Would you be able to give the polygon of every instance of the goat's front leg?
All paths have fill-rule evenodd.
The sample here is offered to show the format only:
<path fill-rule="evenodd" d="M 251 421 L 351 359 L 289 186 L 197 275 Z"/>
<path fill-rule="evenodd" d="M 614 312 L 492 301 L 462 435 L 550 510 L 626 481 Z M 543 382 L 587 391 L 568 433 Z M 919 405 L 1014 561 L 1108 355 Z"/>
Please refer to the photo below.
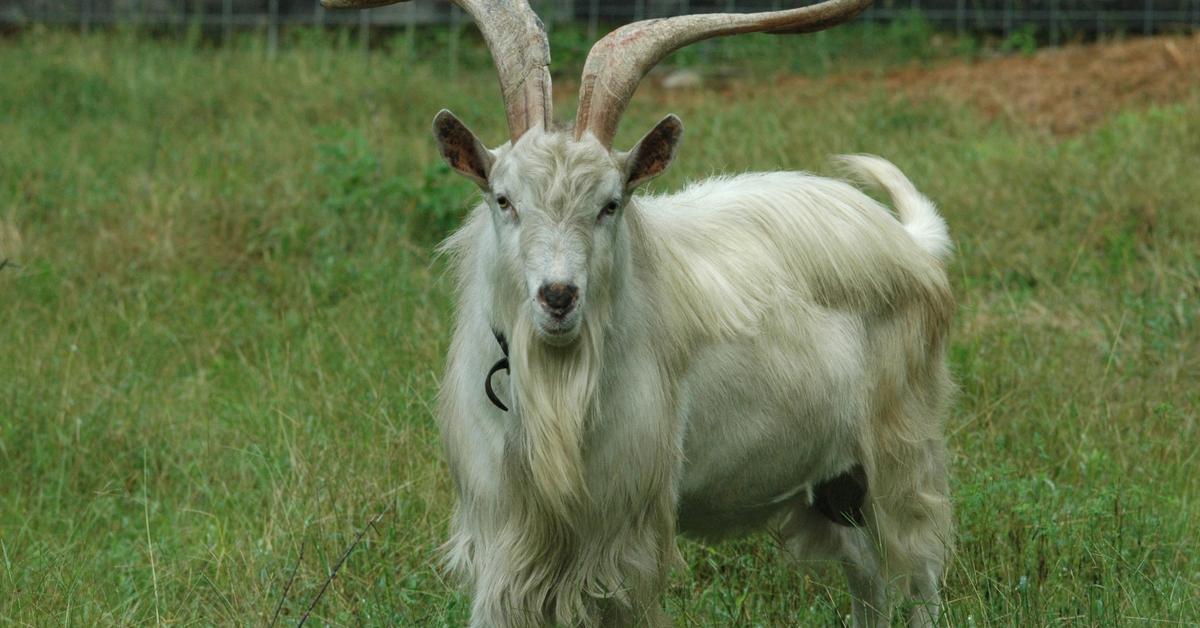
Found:
<path fill-rule="evenodd" d="M 656 628 L 666 628 L 673 625 L 670 619 L 656 599 L 640 608 L 633 609 L 626 605 L 610 602 L 601 605 L 600 624 L 604 628 L 639 628 L 643 627 Z"/>
<path fill-rule="evenodd" d="M 625 595 L 620 596 L 621 601 L 615 596 L 604 601 L 601 605 L 600 625 L 606 628 L 666 628 L 674 625 L 662 606 L 662 597 L 665 592 L 668 576 L 672 567 L 683 562 L 674 541 L 673 509 L 660 517 L 650 517 L 651 521 L 658 519 L 657 525 L 652 523 L 640 532 L 648 536 L 626 546 L 631 553 L 640 548 L 657 546 L 657 560 L 653 571 L 634 570 L 626 572 L 622 580 L 625 584 Z M 635 556 L 631 554 L 629 564 L 644 563 L 645 555 Z"/>

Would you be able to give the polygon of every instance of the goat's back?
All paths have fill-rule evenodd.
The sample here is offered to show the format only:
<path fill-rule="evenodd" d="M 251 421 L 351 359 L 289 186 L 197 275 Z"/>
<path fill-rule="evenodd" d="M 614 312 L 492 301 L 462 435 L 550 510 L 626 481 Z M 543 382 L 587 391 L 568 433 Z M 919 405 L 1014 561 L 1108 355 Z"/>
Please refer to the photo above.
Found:
<path fill-rule="evenodd" d="M 842 311 L 882 314 L 917 301 L 945 311 L 949 294 L 942 260 L 921 246 L 899 220 L 886 207 L 845 182 L 798 172 L 772 172 L 713 178 L 698 182 L 675 194 L 639 198 L 630 212 L 636 253 L 649 261 L 639 265 L 650 283 L 670 327 L 690 328 L 703 335 L 751 332 L 771 307 L 780 303 L 805 303 Z"/>

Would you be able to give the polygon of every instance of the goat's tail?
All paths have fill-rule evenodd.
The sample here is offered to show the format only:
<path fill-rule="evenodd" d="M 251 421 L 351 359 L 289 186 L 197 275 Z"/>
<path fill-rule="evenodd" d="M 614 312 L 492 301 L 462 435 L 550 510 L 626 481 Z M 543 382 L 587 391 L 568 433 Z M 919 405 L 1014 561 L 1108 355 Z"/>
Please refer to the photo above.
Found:
<path fill-rule="evenodd" d="M 891 198 L 900 218 L 901 223 L 922 249 L 943 260 L 948 257 L 953 247 L 946 224 L 938 212 L 934 203 L 919 192 L 911 181 L 894 164 L 873 155 L 841 155 L 840 160 L 852 173 L 865 182 L 883 189 Z"/>

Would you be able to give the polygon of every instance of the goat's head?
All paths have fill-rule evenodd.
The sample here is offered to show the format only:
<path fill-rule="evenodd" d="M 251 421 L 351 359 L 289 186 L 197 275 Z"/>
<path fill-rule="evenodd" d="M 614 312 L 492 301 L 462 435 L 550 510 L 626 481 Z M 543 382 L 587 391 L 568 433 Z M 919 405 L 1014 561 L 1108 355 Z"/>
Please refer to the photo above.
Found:
<path fill-rule="evenodd" d="M 460 121 L 445 109 L 435 117 L 434 130 L 442 156 L 453 169 L 479 185 L 492 214 L 501 275 L 514 285 L 507 287 L 529 310 L 540 340 L 553 345 L 568 345 L 577 339 L 589 302 L 605 297 L 625 241 L 624 207 L 633 189 L 663 172 L 672 160 L 683 129 L 679 118 L 668 114 L 629 151 L 613 151 L 612 144 L 621 116 L 640 81 L 658 61 L 676 49 L 707 38 L 749 32 L 791 33 L 817 31 L 839 23 L 864 10 L 872 0 L 831 0 L 802 8 L 752 14 L 702 14 L 640 21 L 615 30 L 593 46 L 585 62 L 574 132 L 553 131 L 549 44 L 543 26 L 525 0 L 453 0 L 475 18 L 496 63 L 510 131 L 510 142 L 490 150 Z M 323 0 L 330 7 L 369 7 L 404 0 Z"/>
<path fill-rule="evenodd" d="M 661 121 L 629 152 L 611 150 L 590 133 L 577 139 L 569 133 L 532 128 L 518 139 L 493 150 L 489 150 L 449 111 L 441 111 L 433 124 L 442 154 L 450 166 L 479 185 L 491 212 L 498 255 L 498 276 L 520 283 L 510 287 L 529 309 L 538 337 L 552 346 L 572 343 L 578 336 L 589 302 L 603 300 L 609 296 L 625 241 L 624 207 L 634 188 L 663 172 L 672 160 L 682 129 L 679 119 L 671 114 Z"/>

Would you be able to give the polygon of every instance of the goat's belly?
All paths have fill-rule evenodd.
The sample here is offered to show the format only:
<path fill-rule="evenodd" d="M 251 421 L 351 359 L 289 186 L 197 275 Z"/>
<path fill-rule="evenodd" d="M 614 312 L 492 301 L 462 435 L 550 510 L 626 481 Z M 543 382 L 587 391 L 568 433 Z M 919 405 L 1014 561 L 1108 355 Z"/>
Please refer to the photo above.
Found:
<path fill-rule="evenodd" d="M 681 532 L 709 538 L 740 534 L 760 527 L 773 515 L 806 495 L 809 486 L 839 474 L 857 462 L 858 436 L 864 432 L 867 404 L 861 346 L 857 318 L 830 315 L 801 333 L 770 334 L 706 349 L 683 380 L 680 392 L 685 457 L 679 487 L 679 524 Z"/>

